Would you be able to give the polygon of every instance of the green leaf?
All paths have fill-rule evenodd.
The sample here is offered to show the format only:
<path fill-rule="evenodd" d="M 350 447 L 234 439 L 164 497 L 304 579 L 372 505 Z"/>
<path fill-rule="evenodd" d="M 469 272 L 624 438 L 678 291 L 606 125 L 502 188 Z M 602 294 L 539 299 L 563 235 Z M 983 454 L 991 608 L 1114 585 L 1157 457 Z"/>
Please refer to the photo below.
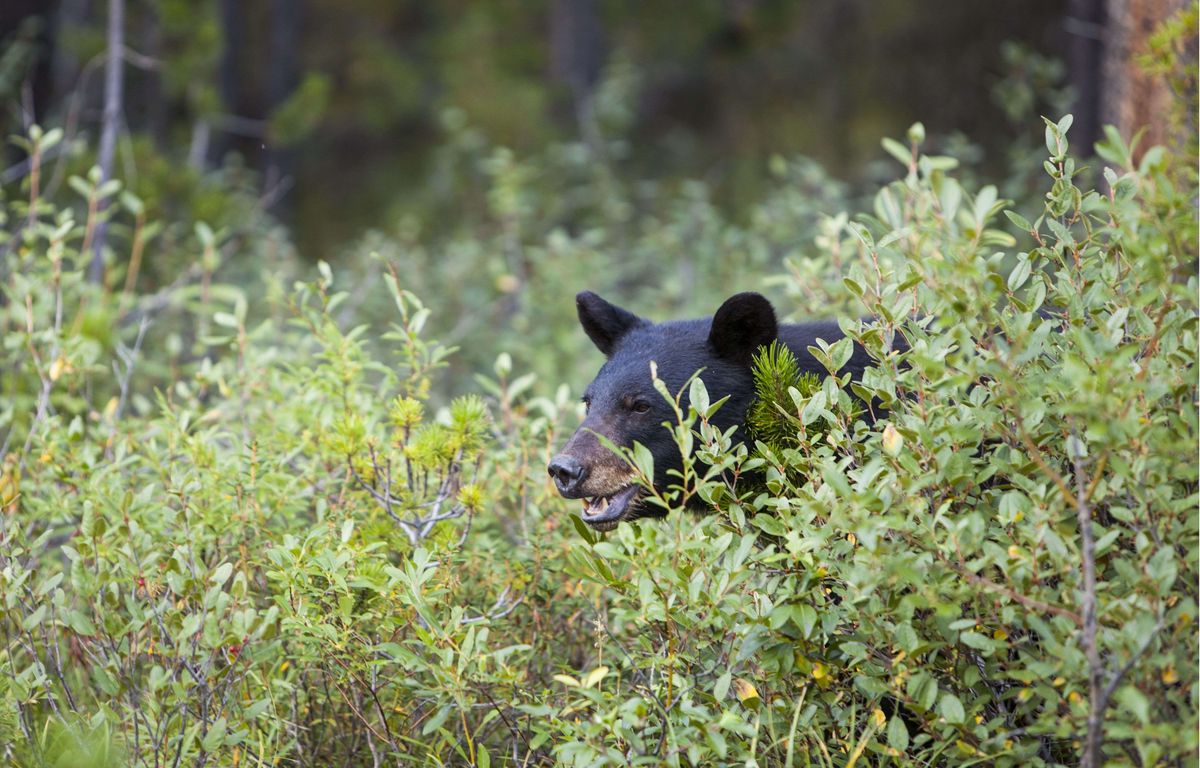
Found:
<path fill-rule="evenodd" d="M 27 631 L 31 630 L 39 626 L 45 617 L 48 610 L 48 604 L 42 602 L 32 613 L 25 617 L 22 623 L 22 628 Z"/>
<path fill-rule="evenodd" d="M 995 646 L 993 641 L 989 638 L 979 633 L 971 631 L 961 633 L 960 638 L 962 643 L 972 648 L 990 653 L 994 650 Z"/>
<path fill-rule="evenodd" d="M 72 609 L 66 613 L 65 622 L 73 631 L 82 636 L 92 636 L 96 634 L 96 629 L 90 617 L 77 609 Z"/>
<path fill-rule="evenodd" d="M 824 391 L 815 392 L 802 411 L 801 418 L 802 423 L 806 426 L 812 423 L 823 414 L 826 404 L 826 397 Z"/>
<path fill-rule="evenodd" d="M 706 415 L 710 405 L 709 395 L 703 382 L 698 376 L 691 381 L 689 396 L 689 402 L 692 408 L 694 408 L 698 414 Z"/>
<path fill-rule="evenodd" d="M 893 716 L 889 721 L 887 728 L 887 739 L 888 745 L 901 752 L 905 752 L 909 745 L 909 735 L 907 727 L 904 722 L 902 717 L 898 716 Z"/>
<path fill-rule="evenodd" d="M 594 687 L 606 677 L 609 671 L 609 667 L 605 666 L 600 666 L 588 673 L 584 678 L 582 682 L 583 687 L 588 688 Z"/>
<path fill-rule="evenodd" d="M 947 722 L 954 724 L 962 724 L 966 718 L 964 708 L 960 700 L 952 693 L 947 692 L 941 695 L 938 705 L 938 710 L 941 716 L 945 718 Z"/>
<path fill-rule="evenodd" d="M 713 692 L 714 698 L 720 701 L 724 700 L 729 690 L 732 680 L 732 671 L 727 669 L 718 679 L 714 687 Z"/>
<path fill-rule="evenodd" d="M 803 637 L 807 639 L 812 637 L 813 631 L 818 619 L 817 612 L 811 605 L 805 604 L 800 604 L 793 609 L 793 616 L 802 633 Z"/>
<path fill-rule="evenodd" d="M 907 167 L 912 159 L 911 150 L 899 142 L 893 139 L 885 137 L 881 142 L 883 149 L 903 166 Z"/>
<path fill-rule="evenodd" d="M 220 717 L 210 725 L 208 730 L 201 743 L 202 748 L 207 752 L 213 752 L 223 745 L 227 730 L 227 723 L 225 717 Z"/>
<path fill-rule="evenodd" d="M 224 327 L 235 328 L 239 327 L 239 321 L 234 315 L 224 312 L 215 312 L 213 318 L 215 323 Z"/>
<path fill-rule="evenodd" d="M 1019 214 L 1010 210 L 1005 210 L 1004 213 L 1007 218 L 1016 226 L 1020 229 L 1026 232 L 1033 232 L 1033 227 L 1029 221 Z"/>
<path fill-rule="evenodd" d="M 1015 292 L 1027 281 L 1031 273 L 1032 266 L 1030 260 L 1027 258 L 1019 258 L 1016 265 L 1010 274 L 1007 283 L 1009 290 Z"/>
<path fill-rule="evenodd" d="M 1124 685 L 1116 692 L 1115 697 L 1118 702 L 1136 717 L 1143 726 L 1149 724 L 1150 718 L 1150 703 L 1147 697 L 1137 687 L 1130 685 Z"/>
<path fill-rule="evenodd" d="M 216 585 L 222 585 L 228 580 L 232 573 L 233 569 L 233 565 L 227 562 L 219 566 L 213 573 L 210 578 L 210 582 Z"/>
<path fill-rule="evenodd" d="M 599 535 L 582 520 L 578 514 L 571 514 L 569 518 L 573 526 L 578 534 L 589 546 L 594 545 L 599 541 Z"/>
<path fill-rule="evenodd" d="M 640 443 L 634 443 L 632 451 L 634 464 L 642 475 L 647 478 L 654 478 L 654 459 L 653 455 L 647 447 Z"/>
<path fill-rule="evenodd" d="M 421 733 L 423 736 L 434 732 L 445 722 L 454 709 L 451 705 L 444 705 L 427 721 L 422 728 Z"/>
<path fill-rule="evenodd" d="M 197 221 L 194 226 L 194 230 L 197 237 L 203 246 L 207 248 L 213 247 L 215 240 L 215 235 L 211 227 L 206 223 L 202 221 Z"/>

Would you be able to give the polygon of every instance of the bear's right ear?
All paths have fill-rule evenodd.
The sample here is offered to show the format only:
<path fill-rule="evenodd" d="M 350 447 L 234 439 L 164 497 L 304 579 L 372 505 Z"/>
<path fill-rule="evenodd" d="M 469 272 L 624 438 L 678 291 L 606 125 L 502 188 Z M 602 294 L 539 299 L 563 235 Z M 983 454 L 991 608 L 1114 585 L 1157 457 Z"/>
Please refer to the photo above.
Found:
<path fill-rule="evenodd" d="M 767 299 L 758 293 L 747 292 L 734 295 L 724 302 L 713 317 L 708 341 L 715 352 L 721 357 L 748 365 L 752 359 L 754 352 L 761 346 L 769 343 L 777 337 L 778 327 L 773 307 Z"/>
<path fill-rule="evenodd" d="M 617 342 L 627 333 L 634 328 L 646 324 L 646 321 L 629 312 L 606 301 L 591 291 L 584 291 L 577 294 L 576 301 L 579 320 L 587 335 L 605 356 L 611 356 Z"/>

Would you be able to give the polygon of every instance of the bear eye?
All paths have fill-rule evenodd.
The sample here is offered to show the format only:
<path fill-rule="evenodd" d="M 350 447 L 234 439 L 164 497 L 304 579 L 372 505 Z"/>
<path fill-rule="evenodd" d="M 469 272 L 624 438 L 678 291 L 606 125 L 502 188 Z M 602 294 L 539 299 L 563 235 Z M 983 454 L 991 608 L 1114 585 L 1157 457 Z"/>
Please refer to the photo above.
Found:
<path fill-rule="evenodd" d="M 632 402 L 631 410 L 636 413 L 643 414 L 650 411 L 650 404 L 642 400 Z"/>

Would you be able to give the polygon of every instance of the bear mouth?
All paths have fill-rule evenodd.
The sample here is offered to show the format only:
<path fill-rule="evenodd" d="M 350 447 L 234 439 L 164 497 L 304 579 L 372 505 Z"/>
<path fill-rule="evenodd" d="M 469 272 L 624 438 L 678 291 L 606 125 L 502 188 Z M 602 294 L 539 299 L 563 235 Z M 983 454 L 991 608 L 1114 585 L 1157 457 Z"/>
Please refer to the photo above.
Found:
<path fill-rule="evenodd" d="M 614 529 L 625 518 L 640 488 L 635 484 L 631 484 L 608 496 L 603 497 L 599 496 L 583 499 L 583 510 L 581 519 L 590 526 L 599 531 L 608 531 Z"/>

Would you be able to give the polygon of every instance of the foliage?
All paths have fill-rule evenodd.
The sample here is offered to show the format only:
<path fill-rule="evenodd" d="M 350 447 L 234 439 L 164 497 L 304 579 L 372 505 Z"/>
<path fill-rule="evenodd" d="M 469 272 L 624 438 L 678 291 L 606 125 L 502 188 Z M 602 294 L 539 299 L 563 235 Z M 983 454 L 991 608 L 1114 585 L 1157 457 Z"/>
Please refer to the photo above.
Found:
<path fill-rule="evenodd" d="M 338 261 L 368 285 L 377 280 L 384 262 L 419 265 L 405 275 L 417 295 L 442 297 L 430 331 L 461 350 L 450 362 L 449 385 L 462 394 L 471 383 L 472 374 L 490 365 L 496 356 L 495 338 L 505 338 L 516 367 L 575 381 L 595 372 L 590 346 L 579 332 L 571 296 L 585 288 L 604 294 L 620 293 L 631 304 L 654 307 L 666 316 L 693 316 L 712 311 L 727 295 L 729 286 L 747 284 L 748 276 L 776 273 L 790 257 L 804 270 L 807 233 L 819 232 L 825 211 L 846 205 L 846 189 L 810 160 L 776 158 L 772 165 L 770 194 L 751 208 L 744 222 L 720 210 L 709 185 L 698 180 L 677 185 L 636 180 L 620 175 L 602 159 L 619 148 L 621 139 L 609 139 L 600 155 L 583 143 L 563 143 L 526 158 L 492 144 L 456 113 L 447 116 L 454 139 L 445 149 L 437 177 L 451 196 L 428 220 L 455 224 L 448 231 L 410 218 L 394 231 L 371 231 Z M 366 316 L 388 311 L 385 301 L 374 301 L 363 291 L 359 301 Z M 476 199 L 486 211 L 473 213 Z"/>
<path fill-rule="evenodd" d="M 815 374 L 802 372 L 796 357 L 786 345 L 777 340 L 755 352 L 752 367 L 755 389 L 755 399 L 748 410 L 746 422 L 752 440 L 765 442 L 773 451 L 791 447 L 803 441 L 806 427 L 816 421 L 819 412 L 815 410 L 797 420 L 791 413 L 797 401 L 811 399 L 820 388 L 820 380 Z"/>
<path fill-rule="evenodd" d="M 1046 125 L 1053 187 L 1036 223 L 1011 213 L 1009 219 L 1034 247 L 1013 257 L 993 250 L 1016 240 L 993 224 L 1003 205 L 988 188 L 971 198 L 931 159 L 916 154 L 907 177 L 879 192 L 876 216 L 848 226 L 846 246 L 859 253 L 844 282 L 879 322 L 844 322 L 852 337 L 874 353 L 881 365 L 852 389 L 891 408 L 890 422 L 870 434 L 848 417 L 831 350 L 820 417 L 829 431 L 796 451 L 765 459 L 769 493 L 729 484 L 729 473 L 706 480 L 723 514 L 694 525 L 627 527 L 576 559 L 582 571 L 609 588 L 606 610 L 619 649 L 605 676 L 632 680 L 625 694 L 566 681 L 595 716 L 575 729 L 578 743 L 559 752 L 581 763 L 620 762 L 639 754 L 665 761 L 848 764 L 864 759 L 887 764 L 1073 764 L 1084 747 L 1090 711 L 1106 717 L 1107 753 L 1112 764 L 1181 764 L 1195 755 L 1196 399 L 1195 211 L 1188 189 L 1172 190 L 1164 153 L 1154 149 L 1135 167 L 1129 150 L 1113 132 L 1098 151 L 1109 163 L 1109 196 L 1076 188 L 1066 142 L 1069 119 Z M 727 454 L 702 405 L 689 413 L 704 457 Z M 888 342 L 901 332 L 913 350 L 899 356 Z M 792 413 L 799 418 L 816 394 Z"/>
<path fill-rule="evenodd" d="M 779 161 L 772 193 L 740 224 L 719 216 L 700 185 L 599 193 L 606 181 L 579 146 L 527 162 L 478 142 L 470 147 L 490 169 L 476 184 L 502 227 L 487 237 L 458 236 L 463 255 L 442 273 L 413 266 L 434 261 L 418 230 L 361 260 L 373 279 L 348 278 L 324 265 L 302 278 L 283 255 L 250 280 L 224 254 L 268 249 L 271 233 L 148 219 L 137 198 L 79 176 L 60 198 L 42 195 L 39 159 L 60 134 L 35 131 L 23 141 L 34 171 L 4 207 L 0 294 L 0 630 L 0 744 L 17 766 L 73 765 L 81 754 L 128 765 L 1075 765 L 1087 744 L 1089 713 L 1103 716 L 1103 749 L 1111 765 L 1183 764 L 1197 755 L 1196 193 L 1170 153 L 1150 148 L 1139 159 L 1115 132 L 1097 149 L 1106 168 L 1104 191 L 1081 188 L 1064 121 L 1046 123 L 1048 193 L 1031 221 L 987 187 L 964 187 L 950 158 L 925 153 L 922 128 L 884 146 L 901 166 L 866 214 L 820 217 L 807 193 L 810 165 Z M 650 254 L 664 267 L 680 310 L 753 275 L 774 271 L 770 287 L 801 314 L 839 314 L 850 339 L 810 350 L 831 374 L 820 383 L 795 378 L 779 348 L 760 356 L 759 382 L 787 430 L 773 437 L 763 412 L 754 451 L 716 430 L 702 377 L 668 396 L 677 415 L 672 434 L 687 451 L 681 494 L 658 493 L 662 505 L 697 494 L 713 512 L 628 524 L 601 536 L 565 514 L 542 469 L 579 412 L 563 379 L 584 380 L 567 285 L 583 269 L 637 301 Z M 114 198 L 109 280 L 88 286 L 82 276 L 100 195 Z M 138 248 L 196 264 L 147 294 L 126 277 Z M 452 330 L 485 290 L 478 277 L 514 287 L 492 315 Z M 568 169 L 589 181 L 582 230 L 564 229 Z M 853 339 L 879 361 L 858 383 L 837 378 Z M 601 204 L 666 212 L 629 230 L 614 229 Z M 425 332 L 439 322 L 445 344 L 474 339 L 466 364 Z M 882 404 L 888 415 L 868 426 L 857 402 Z M 146 227 L 179 234 L 147 246 Z"/>
<path fill-rule="evenodd" d="M 285 216 L 308 260 L 328 260 L 365 228 L 386 226 L 399 210 L 433 222 L 426 207 L 442 201 L 443 193 L 427 183 L 432 159 L 448 136 L 441 128 L 442 112 L 453 107 L 494 140 L 525 155 L 562 138 L 596 131 L 625 139 L 621 153 L 610 157 L 623 175 L 640 180 L 706 178 L 722 208 L 741 211 L 771 187 L 766 161 L 773 153 L 812 155 L 843 178 L 858 178 L 876 153 L 876 137 L 923 114 L 933 124 L 966 130 L 994 170 L 1003 166 L 1003 148 L 1018 135 L 987 97 L 987 85 L 1010 63 L 1001 43 L 1016 39 L 1045 53 L 1055 48 L 1062 4 L 1015 0 L 1003 6 L 983 0 L 964 0 L 949 7 L 914 5 L 906 0 L 875 0 L 873 13 L 842 4 L 831 9 L 792 3 L 696 3 L 683 22 L 651 6 L 593 2 L 563 5 L 489 0 L 430 3 L 419 0 L 312 0 L 264 5 L 226 0 L 145 0 L 127 3 L 124 126 L 143 154 L 151 148 L 175 169 L 220 168 L 236 152 L 250 168 L 290 189 L 273 212 Z M 0 133 L 21 132 L 29 119 L 66 126 L 69 146 L 82 150 L 96 133 L 107 10 L 105 3 L 8 2 L 4 19 L 31 18 L 0 43 Z M 118 160 L 131 187 L 147 160 L 131 163 L 123 145 Z M 614 91 L 622 114 L 613 120 Z"/>

